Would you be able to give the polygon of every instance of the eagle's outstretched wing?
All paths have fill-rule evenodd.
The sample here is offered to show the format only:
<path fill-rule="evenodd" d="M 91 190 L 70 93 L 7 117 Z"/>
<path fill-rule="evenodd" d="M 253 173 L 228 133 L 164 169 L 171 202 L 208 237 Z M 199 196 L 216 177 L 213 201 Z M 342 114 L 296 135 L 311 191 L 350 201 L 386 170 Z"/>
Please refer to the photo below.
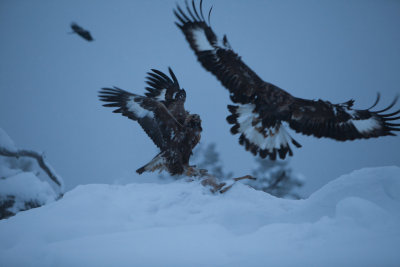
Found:
<path fill-rule="evenodd" d="M 164 104 L 158 101 L 155 98 L 140 96 L 115 87 L 113 88 L 103 88 L 99 93 L 99 97 L 101 101 L 108 102 L 108 104 L 104 104 L 105 107 L 114 107 L 118 108 L 112 112 L 117 113 L 121 113 L 122 115 L 138 122 L 147 134 L 160 149 L 163 150 L 167 149 L 175 133 L 179 131 L 182 127 L 182 126 L 167 109 Z"/>
<path fill-rule="evenodd" d="M 152 68 L 152 72 L 148 72 L 147 81 L 148 87 L 144 88 L 148 91 L 145 95 L 156 100 L 164 104 L 171 114 L 182 124 L 187 115 L 187 111 L 186 111 L 184 106 L 186 98 L 186 93 L 184 89 L 181 89 L 178 81 L 176 77 L 171 68 L 168 68 L 171 78 L 162 72 Z"/>
<path fill-rule="evenodd" d="M 400 113 L 400 110 L 393 112 L 387 112 L 393 107 L 397 101 L 397 96 L 389 106 L 381 110 L 374 111 L 372 110 L 376 105 L 380 98 L 379 94 L 373 106 L 367 109 L 362 110 L 352 109 L 354 99 L 342 104 L 331 104 L 330 102 L 320 100 L 314 101 L 296 98 L 294 102 L 291 106 L 291 115 L 288 121 L 290 127 L 296 131 L 308 135 L 312 135 L 319 138 L 326 137 L 341 141 L 360 139 L 366 139 L 374 137 L 386 136 L 390 135 L 392 136 L 397 135 L 392 131 L 400 131 L 400 124 L 396 123 L 392 123 L 392 121 L 399 120 L 400 116 L 395 117 Z"/>
<path fill-rule="evenodd" d="M 323 137 L 331 138 L 340 141 L 360 139 L 365 139 L 382 136 L 394 136 L 396 131 L 400 131 L 400 124 L 392 122 L 400 119 L 400 110 L 393 112 L 388 111 L 396 104 L 397 98 L 387 107 L 376 111 L 372 110 L 377 104 L 379 100 L 379 94 L 377 99 L 372 107 L 362 110 L 353 109 L 353 100 L 340 104 L 331 104 L 330 102 L 321 100 L 315 101 L 295 98 L 291 105 L 287 105 L 285 112 L 275 110 L 263 109 L 256 103 L 252 103 L 239 105 L 228 105 L 231 115 L 226 118 L 228 122 L 233 125 L 230 131 L 234 134 L 240 134 L 239 143 L 245 146 L 246 150 L 250 151 L 255 155 L 259 154 L 263 158 L 268 157 L 274 160 L 278 154 L 280 158 L 284 159 L 287 154 L 293 155 L 290 145 L 290 142 L 297 147 L 301 147 L 301 145 L 289 135 L 282 123 L 287 122 L 291 128 L 300 133 L 307 135 L 312 135 L 318 138 Z"/>
<path fill-rule="evenodd" d="M 202 8 L 202 0 L 198 9 L 193 0 L 191 7 L 186 2 L 186 12 L 178 5 L 174 13 L 178 20 L 176 24 L 182 31 L 203 67 L 215 75 L 230 92 L 230 96 L 233 102 L 239 105 L 228 105 L 231 115 L 227 117 L 227 121 L 233 125 L 230 131 L 234 134 L 240 134 L 239 142 L 255 155 L 275 159 L 277 155 L 283 159 L 287 154 L 292 155 L 290 143 L 298 147 L 302 146 L 288 134 L 282 123 L 287 122 L 291 128 L 297 132 L 318 137 L 327 137 L 342 141 L 390 135 L 395 135 L 392 131 L 399 131 L 400 124 L 390 123 L 400 117 L 395 117 L 400 111 L 383 114 L 395 105 L 396 100 L 387 108 L 379 111 L 363 110 L 355 110 L 351 108 L 354 101 L 338 104 L 332 104 L 327 101 L 315 101 L 296 98 L 280 88 L 270 83 L 264 81 L 244 63 L 241 59 L 232 49 L 226 37 L 219 39 L 210 27 L 210 18 L 211 8 L 208 14 L 208 23 L 205 19 Z"/>
<path fill-rule="evenodd" d="M 168 102 L 173 101 L 175 96 L 180 90 L 179 82 L 176 77 L 171 68 L 168 68 L 171 78 L 162 72 L 156 69 L 150 69 L 153 71 L 147 73 L 146 82 L 149 86 L 145 88 L 148 92 L 144 94 L 148 97 L 156 98 L 157 100 L 162 101 Z"/>
<path fill-rule="evenodd" d="M 86 30 L 77 24 L 75 23 L 71 23 L 71 28 L 73 31 L 73 32 L 77 34 L 89 42 L 94 40 L 89 31 Z"/>
<path fill-rule="evenodd" d="M 205 21 L 201 0 L 198 11 L 193 0 L 191 8 L 186 2 L 186 14 L 178 4 L 174 13 L 178 20 L 176 24 L 181 30 L 195 53 L 197 58 L 204 68 L 214 74 L 220 81 L 230 92 L 230 96 L 233 102 L 243 104 L 248 103 L 250 99 L 253 99 L 256 92 L 260 85 L 268 86 L 272 89 L 280 89 L 272 84 L 264 82 L 255 72 L 250 69 L 232 49 L 225 34 L 222 40 L 218 38 L 211 28 L 209 20 L 211 12 L 211 8 L 208 14 L 208 22 Z"/>

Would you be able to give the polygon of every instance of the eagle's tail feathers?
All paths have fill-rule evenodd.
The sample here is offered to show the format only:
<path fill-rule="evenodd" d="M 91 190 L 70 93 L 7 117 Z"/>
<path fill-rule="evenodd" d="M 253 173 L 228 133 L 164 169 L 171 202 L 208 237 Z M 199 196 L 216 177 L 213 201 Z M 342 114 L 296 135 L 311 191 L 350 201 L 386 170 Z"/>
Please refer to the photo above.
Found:
<path fill-rule="evenodd" d="M 246 150 L 256 155 L 258 154 L 261 158 L 268 158 L 274 161 L 279 155 L 279 158 L 284 159 L 287 155 L 292 156 L 293 152 L 289 144 L 291 143 L 298 148 L 302 146 L 294 139 L 290 135 L 280 121 L 270 122 L 268 126 L 263 123 L 263 119 L 255 110 L 254 104 L 244 104 L 239 106 L 228 105 L 228 108 L 231 113 L 227 118 L 228 123 L 233 125 L 231 129 L 231 134 L 240 134 L 239 143 L 244 146 Z"/>
<path fill-rule="evenodd" d="M 142 174 L 146 169 L 145 168 L 146 165 L 142 167 L 136 170 L 136 171 L 138 174 Z"/>
<path fill-rule="evenodd" d="M 153 158 L 150 162 L 135 171 L 139 174 L 141 174 L 146 171 L 147 172 L 153 172 L 157 170 L 161 171 L 165 169 L 166 168 L 165 163 L 164 153 L 161 152 Z"/>

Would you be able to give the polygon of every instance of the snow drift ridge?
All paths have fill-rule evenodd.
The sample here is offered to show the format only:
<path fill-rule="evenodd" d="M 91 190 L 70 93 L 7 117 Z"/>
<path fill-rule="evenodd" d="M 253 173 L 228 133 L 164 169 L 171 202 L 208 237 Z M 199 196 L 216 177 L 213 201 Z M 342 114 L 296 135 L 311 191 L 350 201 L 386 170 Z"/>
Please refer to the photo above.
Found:
<path fill-rule="evenodd" d="M 7 266 L 397 266 L 400 262 L 398 250 L 400 242 L 400 167 L 383 167 L 358 170 L 334 180 L 305 200 L 294 200 L 280 199 L 239 184 L 223 195 L 212 195 L 198 183 L 188 183 L 181 181 L 165 184 L 96 185 L 79 186 L 65 195 L 61 200 L 39 208 L 20 213 L 7 220 L 0 221 L 0 266 Z"/>

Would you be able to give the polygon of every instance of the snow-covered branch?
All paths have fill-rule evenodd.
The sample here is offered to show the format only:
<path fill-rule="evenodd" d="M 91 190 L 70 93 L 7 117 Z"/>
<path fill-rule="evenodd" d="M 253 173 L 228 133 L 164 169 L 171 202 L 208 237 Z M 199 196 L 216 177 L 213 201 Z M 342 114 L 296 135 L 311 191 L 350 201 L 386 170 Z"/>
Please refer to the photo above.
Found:
<path fill-rule="evenodd" d="M 0 154 L 1 156 L 14 157 L 18 158 L 21 157 L 29 157 L 34 158 L 37 162 L 38 164 L 53 182 L 56 183 L 60 188 L 62 192 L 63 189 L 63 183 L 62 179 L 58 176 L 48 162 L 45 161 L 43 154 L 40 154 L 37 152 L 30 150 L 21 149 L 11 150 L 7 148 L 3 147 L 0 146 Z"/>

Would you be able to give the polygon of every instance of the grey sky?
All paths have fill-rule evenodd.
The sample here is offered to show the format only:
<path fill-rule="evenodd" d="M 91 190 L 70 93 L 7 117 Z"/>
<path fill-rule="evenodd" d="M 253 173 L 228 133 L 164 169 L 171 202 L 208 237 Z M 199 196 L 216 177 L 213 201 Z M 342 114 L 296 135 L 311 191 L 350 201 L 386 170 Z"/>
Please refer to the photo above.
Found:
<path fill-rule="evenodd" d="M 254 166 L 253 156 L 238 144 L 238 136 L 231 136 L 225 118 L 228 114 L 226 106 L 230 102 L 227 92 L 214 77 L 200 66 L 182 34 L 174 24 L 175 19 L 172 12 L 175 1 L 4 1 L 0 2 L 0 118 L 0 126 L 9 134 L 19 147 L 45 151 L 49 160 L 64 178 L 68 189 L 80 184 L 93 183 L 112 183 L 124 176 L 124 182 L 135 181 L 128 176 L 158 153 L 157 149 L 137 124 L 101 106 L 96 93 L 100 88 L 113 85 L 140 94 L 144 92 L 144 78 L 150 67 L 165 71 L 171 66 L 188 95 L 186 107 L 192 112 L 200 114 L 203 121 L 202 143 L 216 142 L 226 169 L 234 171 L 236 175 L 248 174 Z M 215 1 L 207 0 L 204 7 L 214 6 L 211 22 L 214 30 L 220 36 L 226 33 L 233 48 L 260 77 L 281 87 L 297 97 L 343 102 L 355 98 L 355 107 L 366 108 L 373 104 L 378 90 L 383 96 L 378 108 L 386 106 L 400 90 L 400 1 Z M 308 194 L 340 175 L 362 167 L 395 165 L 400 166 L 400 137 L 389 137 L 344 143 L 299 135 L 292 132 L 294 138 L 302 144 L 304 148 L 294 150 L 294 156 L 290 160 L 294 171 L 302 173 L 307 179 L 303 193 Z M 69 24 L 74 21 L 90 31 L 96 41 L 89 43 L 75 35 L 69 35 Z"/>

